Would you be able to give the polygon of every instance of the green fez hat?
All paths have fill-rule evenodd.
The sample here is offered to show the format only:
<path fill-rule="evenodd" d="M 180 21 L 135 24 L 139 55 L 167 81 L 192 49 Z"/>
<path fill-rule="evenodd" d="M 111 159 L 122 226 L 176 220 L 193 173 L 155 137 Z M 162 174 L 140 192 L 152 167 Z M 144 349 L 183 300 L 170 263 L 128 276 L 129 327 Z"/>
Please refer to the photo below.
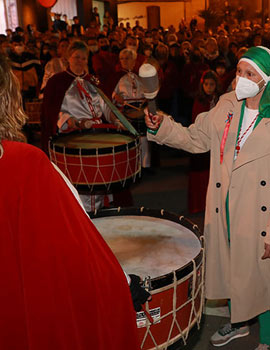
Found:
<path fill-rule="evenodd" d="M 266 86 L 260 101 L 259 108 L 259 118 L 270 118 L 270 83 L 269 85 L 270 77 L 270 51 L 268 48 L 261 46 L 255 46 L 257 47 L 252 47 L 247 50 L 238 62 L 244 61 L 248 62 L 262 77 L 266 83 Z"/>

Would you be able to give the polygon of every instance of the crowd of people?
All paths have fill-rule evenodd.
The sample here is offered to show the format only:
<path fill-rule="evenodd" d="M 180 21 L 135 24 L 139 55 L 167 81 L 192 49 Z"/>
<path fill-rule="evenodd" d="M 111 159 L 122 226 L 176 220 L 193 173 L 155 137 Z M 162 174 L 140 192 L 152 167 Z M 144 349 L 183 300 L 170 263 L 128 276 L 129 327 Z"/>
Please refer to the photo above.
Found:
<path fill-rule="evenodd" d="M 144 63 L 150 63 L 156 67 L 160 82 L 160 88 L 156 99 L 158 108 L 169 114 L 178 122 L 185 126 L 190 125 L 198 113 L 212 108 L 220 95 L 233 89 L 237 62 L 249 46 L 270 45 L 270 32 L 268 22 L 263 26 L 248 20 L 229 24 L 225 22 L 220 25 L 215 32 L 201 30 L 195 17 L 188 23 L 181 19 L 178 30 L 172 25 L 165 29 L 161 27 L 150 30 L 143 28 L 137 20 L 133 29 L 129 23 L 116 25 L 107 10 L 104 16 L 105 20 L 102 27 L 96 7 L 88 27 L 84 27 L 76 15 L 71 22 L 66 15 L 54 14 L 51 29 L 44 33 L 39 32 L 34 25 L 30 24 L 24 29 L 18 26 L 14 32 L 7 28 L 6 35 L 0 35 L 0 52 L 8 56 L 14 73 L 19 80 L 24 103 L 37 98 L 43 100 L 46 84 L 54 74 L 67 70 L 69 64 L 68 49 L 74 41 L 82 41 L 88 48 L 86 71 L 100 80 L 99 87 L 127 117 L 136 113 L 136 127 L 140 128 L 141 139 L 143 146 L 143 168 L 148 169 L 159 159 L 151 159 L 151 148 L 145 137 L 146 128 L 143 120 L 143 90 L 138 78 L 139 67 Z M 201 183 L 200 192 L 196 191 L 190 180 L 189 203 L 190 214 L 205 210 L 205 196 L 196 197 L 196 193 L 206 193 L 207 181 L 207 175 Z M 215 94 L 202 91 L 202 78 L 208 71 L 215 82 Z M 197 165 L 194 174 L 195 180 L 202 175 L 201 170 Z M 133 62 L 125 63 L 123 56 L 129 56 Z"/>
<path fill-rule="evenodd" d="M 88 63 L 86 68 L 89 73 L 97 77 L 100 82 L 99 87 L 127 116 L 136 112 L 136 126 L 142 135 L 141 139 L 144 144 L 143 167 L 149 169 L 156 160 L 151 160 L 151 151 L 145 137 L 145 125 L 139 118 L 143 118 L 142 87 L 138 78 L 138 70 L 144 62 L 152 63 L 157 69 L 160 81 L 160 88 L 157 98 L 158 108 L 171 115 L 176 121 L 187 127 L 196 117 L 199 112 L 212 108 L 220 95 L 233 89 L 237 62 L 248 47 L 261 45 L 270 46 L 270 31 L 268 22 L 263 26 L 247 20 L 239 23 L 236 19 L 230 24 L 225 22 L 220 25 L 215 32 L 209 31 L 202 31 L 198 26 L 196 18 L 192 18 L 189 24 L 182 20 L 179 24 L 178 30 L 172 25 L 165 29 L 161 27 L 149 31 L 141 26 L 138 19 L 133 29 L 128 22 L 115 25 L 108 11 L 105 12 L 102 27 L 97 8 L 93 8 L 93 15 L 88 27 L 84 27 L 76 15 L 71 22 L 66 15 L 54 14 L 51 29 L 44 33 L 39 32 L 34 25 L 27 25 L 25 29 L 18 26 L 14 32 L 7 28 L 6 35 L 0 35 L 0 51 L 9 57 L 13 71 L 19 80 L 24 102 L 38 98 L 42 100 L 45 88 L 49 79 L 55 74 L 66 70 L 69 66 L 68 57 L 68 47 L 75 41 L 81 40 L 88 46 Z M 204 210 L 205 196 L 196 197 L 194 187 L 190 181 L 189 206 L 190 213 L 198 212 Z M 215 98 L 210 94 L 202 92 L 202 78 L 208 70 L 215 81 Z M 134 61 L 131 65 L 126 65 L 123 60 L 124 55 L 132 56 Z M 206 193 L 207 181 L 203 181 L 205 185 L 201 185 L 200 193 Z M 200 175 L 197 169 L 195 173 L 195 182 Z M 131 50 L 134 54 L 128 54 L 126 50 Z"/>
<path fill-rule="evenodd" d="M 143 62 L 149 62 L 157 66 L 160 78 L 160 90 L 157 98 L 159 108 L 172 115 L 177 121 L 181 121 L 185 125 L 190 125 L 192 118 L 192 108 L 194 100 L 199 93 L 199 84 L 203 72 L 209 69 L 214 71 L 217 75 L 221 94 L 227 90 L 234 77 L 237 61 L 247 47 L 262 45 L 268 46 L 270 39 L 270 32 L 267 24 L 263 27 L 258 24 L 254 24 L 249 21 L 242 21 L 238 26 L 234 25 L 231 29 L 225 23 L 220 26 L 215 33 L 201 31 L 197 25 L 197 21 L 192 20 L 189 25 L 182 19 L 177 30 L 172 24 L 166 31 L 162 27 L 150 30 L 142 28 L 139 22 L 132 28 L 128 22 L 125 27 L 122 22 L 117 26 L 108 21 L 101 27 L 99 16 L 94 16 L 88 27 L 84 28 L 81 24 L 78 17 L 74 17 L 72 24 L 64 17 L 60 20 L 60 15 L 56 14 L 50 31 L 39 33 L 34 25 L 28 25 L 26 29 L 17 27 L 14 33 L 8 28 L 5 35 L 0 35 L 0 51 L 9 56 L 13 69 L 20 81 L 22 94 L 24 99 L 30 99 L 41 97 L 48 78 L 53 74 L 65 69 L 67 65 L 66 51 L 68 46 L 72 41 L 80 39 L 85 42 L 89 47 L 88 72 L 98 77 L 101 88 L 110 99 L 119 80 L 125 73 L 119 62 L 119 54 L 122 49 L 129 48 L 137 52 L 136 63 L 132 71 L 137 74 L 140 66 Z"/>
<path fill-rule="evenodd" d="M 50 75 L 66 68 L 67 64 L 66 54 L 68 45 L 73 41 L 79 39 L 85 42 L 89 48 L 88 71 L 99 78 L 101 88 L 110 99 L 119 80 L 125 73 L 120 65 L 119 54 L 122 49 L 129 48 L 137 52 L 136 63 L 132 72 L 137 73 L 141 64 L 146 61 L 156 65 L 160 78 L 160 90 L 158 96 L 158 104 L 161 109 L 169 113 L 186 125 L 190 124 L 194 99 L 199 94 L 199 85 L 202 73 L 208 69 L 215 71 L 217 75 L 221 94 L 227 91 L 233 78 L 238 59 L 247 47 L 262 45 L 268 46 L 270 42 L 270 32 L 267 24 L 263 27 L 258 24 L 254 24 L 249 21 L 242 21 L 237 27 L 234 23 L 231 29 L 225 23 L 221 24 L 215 33 L 201 31 L 194 19 L 188 24 L 182 19 L 177 30 L 172 24 L 166 30 L 162 27 L 150 30 L 141 27 L 138 20 L 132 29 L 129 23 L 116 25 L 108 21 L 101 27 L 99 16 L 94 16 L 88 27 L 84 28 L 81 24 L 78 17 L 74 17 L 71 25 L 65 16 L 61 20 L 57 13 L 52 24 L 52 29 L 44 33 L 39 32 L 34 25 L 29 25 L 24 29 L 19 27 L 13 32 L 8 28 L 5 35 L 0 35 L 0 51 L 9 56 L 13 69 L 20 81 L 24 99 L 37 98 L 43 90 Z"/>

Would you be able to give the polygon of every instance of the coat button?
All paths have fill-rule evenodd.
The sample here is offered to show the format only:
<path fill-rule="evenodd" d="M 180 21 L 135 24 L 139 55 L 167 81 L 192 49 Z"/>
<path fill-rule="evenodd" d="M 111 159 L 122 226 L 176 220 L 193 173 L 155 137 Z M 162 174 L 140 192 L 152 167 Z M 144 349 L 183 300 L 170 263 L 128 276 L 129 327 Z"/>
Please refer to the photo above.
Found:
<path fill-rule="evenodd" d="M 266 206 L 262 206 L 261 209 L 261 210 L 265 212 L 267 210 Z"/>
<path fill-rule="evenodd" d="M 220 188 L 221 187 L 221 183 L 217 182 L 216 185 L 217 188 Z"/>
<path fill-rule="evenodd" d="M 219 208 L 216 208 L 216 213 L 218 213 L 219 212 Z"/>
<path fill-rule="evenodd" d="M 266 236 L 266 232 L 264 231 L 262 231 L 261 234 L 261 236 L 265 237 Z"/>
<path fill-rule="evenodd" d="M 260 182 L 261 186 L 265 186 L 266 185 L 266 181 L 263 180 Z"/>

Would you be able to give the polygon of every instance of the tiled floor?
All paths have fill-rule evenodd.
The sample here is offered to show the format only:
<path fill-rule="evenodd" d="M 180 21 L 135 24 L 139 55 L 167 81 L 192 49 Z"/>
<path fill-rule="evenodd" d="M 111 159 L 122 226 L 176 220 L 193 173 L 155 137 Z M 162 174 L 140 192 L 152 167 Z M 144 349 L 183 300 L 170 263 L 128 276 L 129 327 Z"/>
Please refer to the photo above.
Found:
<path fill-rule="evenodd" d="M 136 207 L 144 207 L 156 209 L 162 209 L 183 215 L 195 223 L 203 230 L 203 221 L 204 217 L 203 213 L 190 216 L 187 211 L 187 179 L 189 162 L 189 158 L 187 154 L 177 150 L 173 150 L 166 147 L 160 147 L 160 166 L 154 168 L 154 173 L 144 173 L 140 181 L 135 184 L 131 189 Z M 210 336 L 221 326 L 230 320 L 228 317 L 224 317 L 228 312 L 225 308 L 217 309 L 210 307 L 206 309 L 207 314 L 203 315 L 199 330 L 195 330 L 189 337 L 185 347 L 181 343 L 177 343 L 169 347 L 170 350 L 177 350 L 181 349 L 190 350 L 211 350 L 216 348 L 209 343 Z M 225 350 L 252 350 L 256 348 L 259 340 L 258 329 L 258 324 L 255 320 L 251 325 L 251 334 L 247 337 L 236 339 L 221 348 Z"/>

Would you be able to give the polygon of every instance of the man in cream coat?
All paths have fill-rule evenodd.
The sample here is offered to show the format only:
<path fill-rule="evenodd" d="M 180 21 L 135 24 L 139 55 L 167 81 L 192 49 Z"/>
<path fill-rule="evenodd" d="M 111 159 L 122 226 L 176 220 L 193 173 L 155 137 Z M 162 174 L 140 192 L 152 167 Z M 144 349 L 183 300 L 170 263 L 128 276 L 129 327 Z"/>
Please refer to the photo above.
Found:
<path fill-rule="evenodd" d="M 231 314 L 231 323 L 224 326 L 212 336 L 211 341 L 214 346 L 222 346 L 236 338 L 248 335 L 250 330 L 244 322 L 258 315 L 260 326 L 260 343 L 256 350 L 270 350 L 270 208 L 270 55 L 270 51 L 263 47 L 251 47 L 238 62 L 236 78 L 236 90 L 222 96 L 214 109 L 198 116 L 195 123 L 187 128 L 160 112 L 153 116 L 146 114 L 149 140 L 194 153 L 201 153 L 211 151 L 210 177 L 206 202 L 205 225 L 204 231 L 206 240 L 206 298 L 211 299 L 229 299 Z"/>

